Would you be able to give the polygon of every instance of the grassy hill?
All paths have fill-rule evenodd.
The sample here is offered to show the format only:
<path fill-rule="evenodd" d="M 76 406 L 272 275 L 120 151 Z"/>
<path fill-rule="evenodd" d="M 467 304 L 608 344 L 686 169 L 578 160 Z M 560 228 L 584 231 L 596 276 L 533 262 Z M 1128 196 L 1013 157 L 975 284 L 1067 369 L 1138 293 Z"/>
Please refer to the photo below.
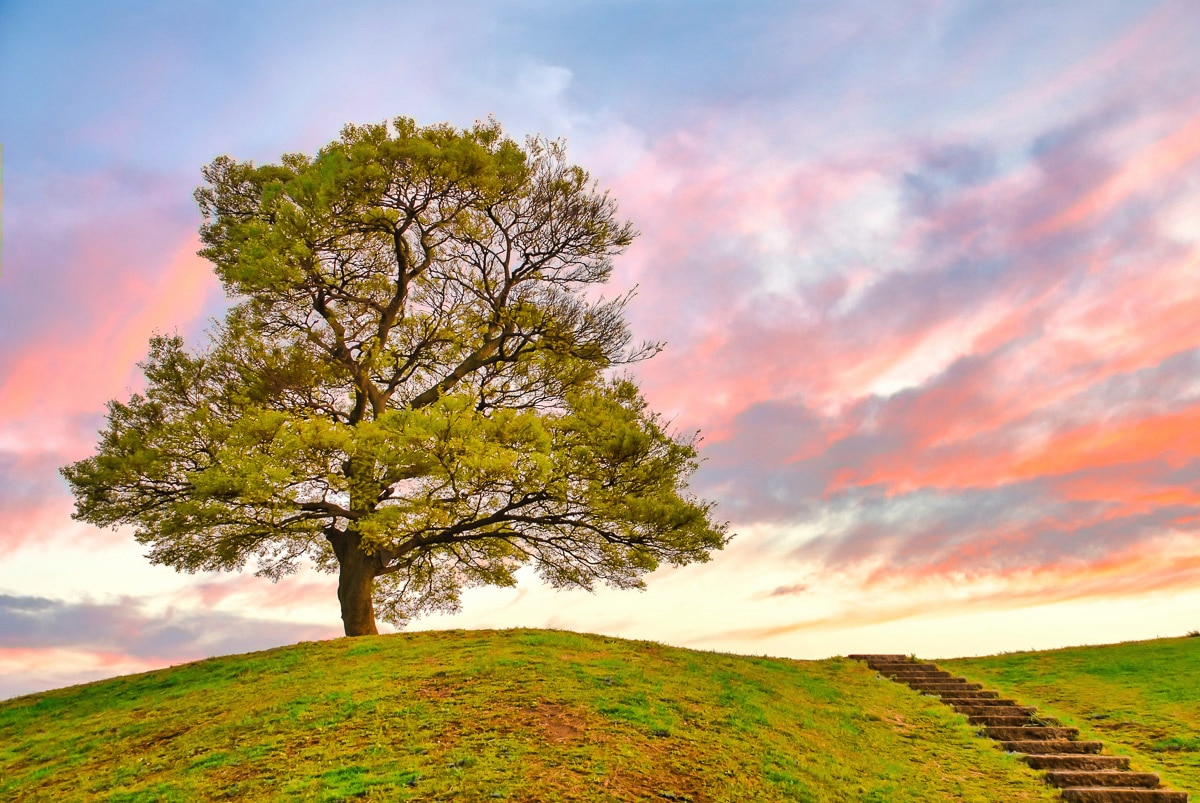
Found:
<path fill-rule="evenodd" d="M 981 739 L 949 709 L 846 659 L 811 662 L 732 656 L 560 631 L 505 631 L 417 633 L 328 641 L 217 659 L 0 702 L 0 799 L 194 800 L 211 799 L 537 800 L 772 801 L 1038 801 L 1055 799 L 1030 770 Z"/>
<path fill-rule="evenodd" d="M 1005 654 L 991 657 L 940 661 L 938 666 L 1002 692 L 1080 729 L 1080 738 L 1102 740 L 1110 753 L 1130 756 L 1133 769 L 1158 772 L 1166 786 L 1200 793 L 1200 638 L 1188 637 L 1100 646 Z"/>

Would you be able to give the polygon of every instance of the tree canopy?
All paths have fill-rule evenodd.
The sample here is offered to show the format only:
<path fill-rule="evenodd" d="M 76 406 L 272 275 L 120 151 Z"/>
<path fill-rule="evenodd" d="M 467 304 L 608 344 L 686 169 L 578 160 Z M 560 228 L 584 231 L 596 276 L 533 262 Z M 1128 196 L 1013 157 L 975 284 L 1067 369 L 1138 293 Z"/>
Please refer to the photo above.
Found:
<path fill-rule="evenodd" d="M 398 118 L 389 124 L 350 126 L 314 156 L 287 154 L 268 166 L 221 156 L 206 167 L 196 197 L 203 215 L 201 255 L 211 261 L 232 302 L 203 348 L 189 348 L 178 335 L 154 337 L 145 363 L 146 392 L 110 404 L 96 455 L 61 469 L 76 495 L 76 518 L 103 526 L 131 525 L 151 560 L 184 571 L 253 568 L 274 579 L 308 562 L 338 575 L 342 617 L 347 635 L 375 633 L 375 612 L 397 625 L 426 612 L 457 610 L 465 586 L 515 584 L 515 570 L 529 563 L 553 587 L 642 587 L 644 575 L 665 562 L 677 565 L 706 560 L 728 540 L 725 524 L 714 523 L 712 504 L 687 494 L 686 481 L 697 465 L 695 438 L 672 433 L 619 367 L 654 355 L 659 344 L 633 344 L 623 315 L 629 296 L 604 299 L 595 293 L 636 233 L 584 170 L 568 162 L 562 142 L 531 138 L 521 148 L 491 119 L 464 130 Z"/>

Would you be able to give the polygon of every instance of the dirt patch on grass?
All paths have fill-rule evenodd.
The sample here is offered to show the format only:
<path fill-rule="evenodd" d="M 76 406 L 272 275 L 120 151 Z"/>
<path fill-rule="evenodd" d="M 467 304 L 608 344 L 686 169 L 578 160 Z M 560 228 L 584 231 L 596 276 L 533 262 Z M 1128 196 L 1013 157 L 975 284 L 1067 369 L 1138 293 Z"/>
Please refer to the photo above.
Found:
<path fill-rule="evenodd" d="M 587 732 L 587 723 L 580 714 L 556 703 L 540 701 L 533 710 L 533 724 L 549 743 L 559 744 L 580 740 Z"/>
<path fill-rule="evenodd" d="M 193 729 L 190 725 L 184 727 L 166 730 L 152 735 L 146 739 L 137 742 L 134 746 L 135 751 L 145 751 L 151 748 L 169 743 Z"/>
<path fill-rule="evenodd" d="M 458 683 L 442 677 L 436 677 L 423 680 L 415 687 L 415 694 L 424 699 L 439 701 L 444 701 L 453 695 L 458 690 Z"/>
<path fill-rule="evenodd" d="M 534 757 L 526 760 L 523 774 L 527 784 L 525 790 L 542 798 L 555 798 L 568 801 L 592 801 L 600 798 L 627 801 L 685 801 L 689 803 L 710 803 L 714 799 L 703 790 L 697 778 L 684 774 L 665 764 L 652 764 L 651 768 L 635 767 L 624 761 L 618 761 L 599 773 L 592 768 L 579 766 L 565 767 Z"/>
<path fill-rule="evenodd" d="M 525 709 L 522 725 L 529 727 L 543 739 L 558 748 L 554 754 L 567 760 L 562 762 L 535 758 L 527 764 L 524 775 L 531 783 L 530 789 L 544 790 L 553 789 L 565 800 L 595 800 L 597 795 L 631 801 L 685 801 L 689 803 L 708 803 L 713 799 L 702 783 L 701 756 L 692 755 L 695 747 L 691 742 L 633 732 L 584 709 L 541 699 L 535 706 Z"/>

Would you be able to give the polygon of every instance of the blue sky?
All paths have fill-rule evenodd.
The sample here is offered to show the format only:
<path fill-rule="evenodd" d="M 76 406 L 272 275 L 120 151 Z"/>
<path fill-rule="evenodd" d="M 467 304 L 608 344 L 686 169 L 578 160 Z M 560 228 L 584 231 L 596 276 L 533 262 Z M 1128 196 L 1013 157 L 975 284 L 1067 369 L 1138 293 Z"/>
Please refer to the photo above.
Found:
<path fill-rule="evenodd" d="M 267 163 L 290 151 L 316 151 L 346 124 L 403 116 L 462 125 L 493 114 L 512 136 L 566 137 L 571 155 L 609 189 L 642 234 L 615 270 L 613 292 L 639 286 L 628 314 L 637 337 L 668 341 L 666 352 L 638 369 L 654 407 L 705 436 L 695 491 L 715 500 L 739 537 L 710 564 L 657 573 L 646 592 L 555 593 L 524 577 L 520 589 L 471 592 L 461 614 L 416 626 L 559 626 L 709 648 L 810 657 L 857 651 L 946 655 L 1173 634 L 1193 628 L 1200 576 L 1200 287 L 1199 6 L 1189 2 L 467 3 L 38 3 L 0 2 L 0 141 L 4 155 L 4 258 L 0 280 L 0 686 L 0 695 L 339 632 L 330 577 L 311 573 L 274 585 L 248 575 L 180 575 L 146 563 L 128 532 L 105 532 L 70 521 L 71 498 L 56 468 L 91 453 L 107 399 L 128 397 L 142 382 L 136 366 L 153 331 L 179 331 L 196 344 L 225 299 L 197 249 L 199 169 L 220 153 Z"/>

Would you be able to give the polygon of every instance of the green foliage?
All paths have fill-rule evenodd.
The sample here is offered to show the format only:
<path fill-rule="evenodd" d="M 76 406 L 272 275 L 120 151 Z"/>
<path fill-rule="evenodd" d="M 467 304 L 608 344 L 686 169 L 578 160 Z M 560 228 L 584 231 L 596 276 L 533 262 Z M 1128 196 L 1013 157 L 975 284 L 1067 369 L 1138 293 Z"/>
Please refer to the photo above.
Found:
<path fill-rule="evenodd" d="M 512 585 L 516 568 L 531 563 L 551 585 L 637 587 L 656 566 L 704 560 L 727 542 L 725 527 L 712 521 L 712 505 L 686 494 L 686 480 L 698 464 L 694 438 L 668 432 L 631 381 L 613 369 L 657 353 L 657 343 L 632 346 L 622 313 L 628 297 L 595 300 L 588 288 L 603 283 L 634 232 L 581 168 L 567 163 L 562 143 L 533 139 L 520 148 L 492 120 L 463 131 L 399 118 L 389 125 L 349 126 L 314 157 L 294 153 L 264 167 L 222 156 L 204 170 L 207 185 L 198 190 L 204 249 L 234 303 L 205 350 L 188 349 L 180 337 L 155 337 L 143 365 L 148 389 L 125 402 L 112 401 L 97 454 L 62 469 L 77 498 L 76 518 L 104 526 L 131 525 L 153 561 L 186 571 L 242 568 L 250 560 L 260 574 L 278 578 L 307 560 L 343 575 L 340 590 L 348 633 L 355 594 L 371 594 L 385 618 L 400 623 L 428 611 L 457 609 L 462 588 L 480 584 Z"/>
<path fill-rule="evenodd" d="M 0 799 L 260 800 L 277 799 L 596 801 L 877 801 L 889 803 L 1049 801 L 1058 797 L 1029 768 L 992 747 L 943 704 L 878 677 L 858 662 L 834 659 L 817 662 L 742 657 L 570 632 L 511 630 L 422 632 L 305 644 L 242 656 L 232 656 L 0 702 Z"/>

